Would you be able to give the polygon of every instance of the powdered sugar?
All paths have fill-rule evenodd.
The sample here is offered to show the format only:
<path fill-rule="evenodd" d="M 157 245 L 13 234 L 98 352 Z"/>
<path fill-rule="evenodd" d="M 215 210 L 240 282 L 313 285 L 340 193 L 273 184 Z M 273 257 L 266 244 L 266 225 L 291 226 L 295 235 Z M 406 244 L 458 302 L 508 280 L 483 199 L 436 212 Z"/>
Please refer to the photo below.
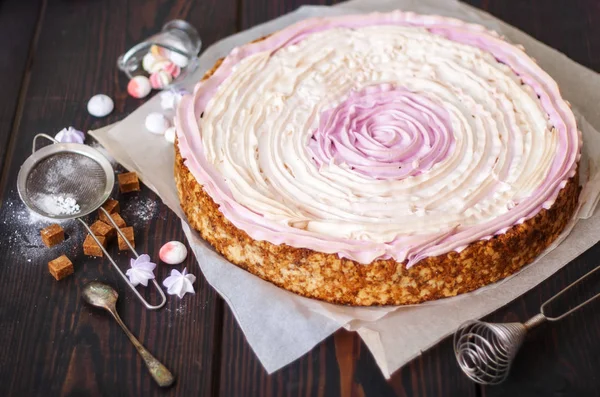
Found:
<path fill-rule="evenodd" d="M 33 199 L 34 205 L 49 215 L 74 215 L 80 212 L 80 206 L 74 198 L 60 195 L 45 195 L 36 195 Z"/>
<path fill-rule="evenodd" d="M 15 255 L 19 255 L 28 262 L 32 262 L 41 263 L 55 258 L 57 253 L 73 255 L 77 252 L 85 236 L 82 228 L 78 226 L 76 220 L 68 220 L 52 219 L 41 216 L 31 211 L 18 199 L 9 199 L 3 203 L 3 211 L 0 212 L 0 230 L 9 231 L 6 236 L 5 243 L 0 245 L 7 249 Z M 42 242 L 40 236 L 40 230 L 53 223 L 59 223 L 64 229 L 68 239 L 74 239 L 66 246 L 62 244 L 52 248 L 47 248 Z"/>
<path fill-rule="evenodd" d="M 134 225 L 141 224 L 145 224 L 149 221 L 157 217 L 158 213 L 158 205 L 156 199 L 141 197 L 132 197 L 124 203 L 123 211 L 126 215 L 127 219 L 131 219 Z"/>

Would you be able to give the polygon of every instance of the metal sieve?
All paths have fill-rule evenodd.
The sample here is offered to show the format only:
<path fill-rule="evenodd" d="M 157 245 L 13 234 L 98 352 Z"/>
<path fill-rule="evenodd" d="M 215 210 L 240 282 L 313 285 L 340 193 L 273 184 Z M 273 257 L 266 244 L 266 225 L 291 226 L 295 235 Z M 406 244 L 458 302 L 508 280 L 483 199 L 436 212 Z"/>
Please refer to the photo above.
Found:
<path fill-rule="evenodd" d="M 60 143 L 45 133 L 34 136 L 32 154 L 22 165 L 17 178 L 17 187 L 20 198 L 31 211 L 50 219 L 63 220 L 76 219 L 84 226 L 117 271 L 130 288 L 147 309 L 153 310 L 161 308 L 166 302 L 166 297 L 156 280 L 152 280 L 161 297 L 161 302 L 157 305 L 152 305 L 146 301 L 128 279 L 82 218 L 97 210 L 102 211 L 136 258 L 139 256 L 133 247 L 109 214 L 101 205 L 110 197 L 114 184 L 114 171 L 109 161 L 97 150 L 85 145 L 74 143 Z M 72 204 L 76 203 L 79 207 L 57 207 L 55 203 L 57 198 L 70 200 Z M 36 150 L 38 138 L 44 138 L 55 143 Z"/>

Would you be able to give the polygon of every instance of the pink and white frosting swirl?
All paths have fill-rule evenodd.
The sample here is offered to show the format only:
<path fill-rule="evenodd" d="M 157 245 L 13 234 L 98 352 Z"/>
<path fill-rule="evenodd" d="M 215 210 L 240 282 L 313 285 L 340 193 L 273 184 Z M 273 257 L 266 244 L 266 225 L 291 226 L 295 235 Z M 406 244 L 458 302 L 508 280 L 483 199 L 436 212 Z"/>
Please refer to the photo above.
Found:
<path fill-rule="evenodd" d="M 176 118 L 179 148 L 188 168 L 230 221 L 254 239 L 337 254 L 365 264 L 381 258 L 393 258 L 410 266 L 423 258 L 462 249 L 470 243 L 502 233 L 551 206 L 569 178 L 575 174 L 582 141 L 572 112 L 561 97 L 556 83 L 523 52 L 482 27 L 438 16 L 398 12 L 304 20 L 260 41 L 234 49 L 211 78 L 198 84 L 193 94 L 183 97 Z"/>
<path fill-rule="evenodd" d="M 321 114 L 318 128 L 314 131 L 309 147 L 318 166 L 326 165 L 333 161 L 339 164 L 346 164 L 350 169 L 370 177 L 381 179 L 399 179 L 419 174 L 445 158 L 454 146 L 454 137 L 447 112 L 440 106 L 426 97 L 418 95 L 405 89 L 396 89 L 393 85 L 386 84 L 375 86 L 367 86 L 362 92 L 352 92 L 342 104 Z"/>

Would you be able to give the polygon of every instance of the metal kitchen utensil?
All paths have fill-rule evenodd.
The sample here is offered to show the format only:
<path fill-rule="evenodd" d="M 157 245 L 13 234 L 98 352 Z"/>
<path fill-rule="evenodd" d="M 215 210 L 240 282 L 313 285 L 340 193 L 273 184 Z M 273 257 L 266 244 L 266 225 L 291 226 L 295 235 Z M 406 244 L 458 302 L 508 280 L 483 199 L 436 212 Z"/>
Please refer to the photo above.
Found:
<path fill-rule="evenodd" d="M 45 134 L 39 134 L 34 136 L 32 154 L 22 165 L 18 175 L 17 186 L 20 198 L 30 210 L 45 217 L 58 220 L 77 219 L 87 230 L 116 270 L 134 293 L 147 309 L 154 310 L 163 307 L 166 302 L 166 297 L 156 280 L 152 280 L 161 297 L 161 302 L 157 305 L 152 305 L 145 300 L 128 279 L 82 218 L 96 210 L 103 211 L 109 220 L 136 258 L 139 256 L 107 211 L 101 207 L 111 194 L 114 184 L 114 171 L 109 161 L 97 150 L 86 145 L 74 143 L 60 143 L 53 138 Z M 79 206 L 79 210 L 72 214 L 51 212 L 48 203 L 53 201 L 57 196 L 74 199 Z M 44 138 L 55 143 L 36 150 L 36 143 L 39 138 Z"/>
<path fill-rule="evenodd" d="M 502 382 L 507 378 L 513 360 L 523 342 L 528 331 L 546 321 L 554 322 L 560 320 L 600 297 L 600 292 L 574 307 L 557 316 L 550 316 L 546 314 L 548 305 L 574 287 L 578 285 L 597 271 L 600 267 L 592 270 L 546 301 L 541 305 L 539 313 L 524 323 L 489 323 L 475 320 L 469 321 L 461 325 L 454 335 L 454 352 L 459 365 L 465 374 L 474 381 L 483 385 L 494 385 Z"/>
<path fill-rule="evenodd" d="M 119 316 L 116 310 L 116 302 L 118 298 L 118 293 L 110 286 L 101 282 L 93 281 L 84 286 L 82 293 L 82 297 L 85 302 L 96 307 L 102 308 L 109 312 L 120 326 L 135 347 L 142 358 L 150 373 L 159 386 L 166 387 L 172 385 L 174 381 L 174 377 L 169 370 L 150 353 L 128 329 Z"/>

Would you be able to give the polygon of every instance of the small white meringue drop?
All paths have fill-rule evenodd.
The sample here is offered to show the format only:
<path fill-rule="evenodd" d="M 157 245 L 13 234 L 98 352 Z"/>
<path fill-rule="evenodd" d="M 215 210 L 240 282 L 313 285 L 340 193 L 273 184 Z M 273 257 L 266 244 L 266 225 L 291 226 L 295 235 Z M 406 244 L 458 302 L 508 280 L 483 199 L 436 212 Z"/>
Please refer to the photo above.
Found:
<path fill-rule="evenodd" d="M 186 259 L 187 255 L 187 250 L 186 246 L 182 243 L 178 241 L 170 241 L 162 246 L 159 252 L 159 256 L 161 261 L 167 264 L 174 265 L 180 264 Z"/>
<path fill-rule="evenodd" d="M 163 113 L 154 112 L 147 115 L 145 121 L 145 125 L 146 129 L 152 133 L 160 135 L 165 133 L 165 131 L 169 128 L 171 124 L 167 117 Z"/>
<path fill-rule="evenodd" d="M 171 143 L 173 143 L 175 142 L 176 134 L 176 128 L 173 126 L 171 126 L 165 131 L 164 136 L 167 141 Z"/>
<path fill-rule="evenodd" d="M 90 98 L 87 105 L 87 109 L 89 113 L 93 116 L 98 117 L 104 117 L 111 113 L 114 108 L 114 104 L 112 99 L 106 95 L 102 94 L 98 94 Z"/>

